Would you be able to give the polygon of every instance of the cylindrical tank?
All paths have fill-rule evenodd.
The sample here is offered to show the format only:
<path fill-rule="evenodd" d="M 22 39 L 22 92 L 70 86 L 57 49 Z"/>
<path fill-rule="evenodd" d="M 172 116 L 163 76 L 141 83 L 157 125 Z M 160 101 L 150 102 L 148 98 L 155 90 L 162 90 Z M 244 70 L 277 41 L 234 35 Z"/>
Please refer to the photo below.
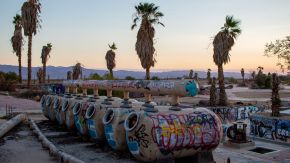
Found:
<path fill-rule="evenodd" d="M 73 130 L 75 127 L 73 111 L 73 108 L 75 104 L 82 101 L 83 99 L 82 97 L 70 96 L 68 96 L 64 101 L 62 106 L 62 110 L 61 117 L 63 112 L 64 113 L 65 119 L 65 124 L 68 130 Z"/>
<path fill-rule="evenodd" d="M 105 136 L 109 145 L 114 149 L 117 150 L 124 150 L 128 148 L 127 146 L 125 133 L 124 122 L 128 115 L 132 112 L 137 112 L 146 108 L 146 107 L 143 106 L 145 102 L 139 102 L 133 99 L 131 105 L 128 105 L 131 107 L 124 105 L 118 108 L 108 108 L 108 109 L 103 117 L 103 121 L 105 132 Z M 160 110 L 159 111 L 167 110 L 172 106 L 156 106 L 154 102 L 149 103 L 154 107 L 156 111 Z M 154 111 L 154 108 L 153 110 L 149 109 L 150 111 Z"/>
<path fill-rule="evenodd" d="M 180 157 L 191 156 L 195 154 L 199 151 L 210 151 L 217 147 L 220 141 L 222 134 L 222 126 L 221 122 L 215 113 L 205 108 L 189 108 L 178 111 L 174 111 L 170 110 L 166 111 L 152 113 L 143 111 L 130 113 L 126 119 L 124 125 L 126 132 L 126 139 L 129 150 L 139 161 L 151 162 L 165 157 Z"/>
<path fill-rule="evenodd" d="M 134 111 L 140 111 L 141 108 L 144 103 L 142 102 L 137 102 L 135 101 L 130 104 L 124 105 L 118 108 L 108 108 L 108 109 L 103 117 L 102 121 L 104 125 L 105 136 L 109 145 L 115 150 L 124 150 L 127 148 L 126 144 L 125 133 L 124 124 L 123 124 L 126 118 L 129 114 L 130 113 Z"/>
<path fill-rule="evenodd" d="M 102 120 L 108 108 L 112 108 L 121 107 L 119 106 L 123 105 L 123 100 L 119 98 L 115 97 L 113 97 L 112 100 L 110 100 L 106 99 L 101 101 L 97 101 L 95 105 L 90 106 L 87 110 L 86 115 L 87 125 L 88 123 L 89 134 L 92 139 L 99 140 L 103 140 L 105 139 L 104 126 Z"/>
<path fill-rule="evenodd" d="M 46 104 L 48 112 L 48 116 L 51 121 L 56 121 L 55 111 L 53 106 L 56 99 L 57 100 L 59 97 L 55 95 L 49 95 L 46 101 Z"/>
<path fill-rule="evenodd" d="M 45 95 L 43 95 L 40 101 L 41 107 L 43 114 L 46 118 L 49 118 L 48 113 L 48 107 L 46 105 L 47 96 Z"/>
<path fill-rule="evenodd" d="M 92 105 L 97 101 L 93 99 L 85 99 L 79 102 L 76 102 L 73 108 L 74 122 L 78 132 L 82 135 L 84 136 L 88 134 L 88 128 L 85 116 L 87 108 L 91 105 Z"/>
<path fill-rule="evenodd" d="M 108 97 L 104 96 L 99 96 L 99 98 L 93 103 L 95 104 L 90 104 L 87 109 L 85 115 L 85 117 L 88 129 L 88 133 L 91 139 L 98 141 L 103 140 L 102 134 L 99 134 L 102 132 L 97 129 L 100 129 L 96 126 L 97 124 L 97 117 L 100 113 L 100 106 L 104 101 Z"/>
<path fill-rule="evenodd" d="M 61 116 L 62 105 L 65 99 L 65 98 L 60 96 L 60 97 L 55 99 L 53 104 L 53 108 L 55 113 L 56 118 L 55 116 L 57 122 L 58 122 L 59 125 L 63 125 L 65 124 L 65 120 L 64 116 Z"/>

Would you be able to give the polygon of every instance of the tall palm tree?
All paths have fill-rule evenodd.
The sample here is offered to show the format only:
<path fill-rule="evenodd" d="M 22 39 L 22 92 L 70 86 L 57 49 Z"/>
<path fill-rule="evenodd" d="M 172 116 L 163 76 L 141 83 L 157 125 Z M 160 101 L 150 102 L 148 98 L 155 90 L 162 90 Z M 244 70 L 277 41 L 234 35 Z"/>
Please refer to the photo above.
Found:
<path fill-rule="evenodd" d="M 259 65 L 257 69 L 258 71 L 258 75 L 264 74 L 263 73 L 263 71 L 264 67 L 260 66 Z"/>
<path fill-rule="evenodd" d="M 21 8 L 22 25 L 24 30 L 24 35 L 27 36 L 28 36 L 28 80 L 27 84 L 29 88 L 30 87 L 31 79 L 31 68 L 32 44 L 32 36 L 35 35 L 36 35 L 38 27 L 40 27 L 40 24 L 39 15 L 41 11 L 41 5 L 39 1 L 40 0 L 26 0 L 28 1 L 24 2 Z"/>
<path fill-rule="evenodd" d="M 23 42 L 22 31 L 21 16 L 17 14 L 14 18 L 13 16 L 13 24 L 15 25 L 14 34 L 11 39 L 12 46 L 13 48 L 13 52 L 15 52 L 17 57 L 18 57 L 18 66 L 19 74 L 18 72 L 19 78 L 19 82 L 22 83 L 22 70 L 21 61 L 22 53 L 21 55 Z"/>
<path fill-rule="evenodd" d="M 272 103 L 271 108 L 272 112 L 272 116 L 278 117 L 280 114 L 280 108 L 281 102 L 279 94 L 279 90 L 280 80 L 277 74 L 275 73 L 273 73 L 272 76 L 272 94 L 271 99 Z"/>
<path fill-rule="evenodd" d="M 213 56 L 214 63 L 218 66 L 218 76 L 220 92 L 219 93 L 219 105 L 227 105 L 227 99 L 225 90 L 224 79 L 223 68 L 223 64 L 227 64 L 230 60 L 230 55 L 229 53 L 235 42 L 235 40 L 240 33 L 241 35 L 241 30 L 239 26 L 240 22 L 239 20 L 235 20 L 232 16 L 226 16 L 226 21 L 224 25 L 221 29 L 215 36 L 213 42 L 214 51 Z"/>
<path fill-rule="evenodd" d="M 72 72 L 71 71 L 67 71 L 67 80 L 72 80 Z"/>
<path fill-rule="evenodd" d="M 197 82 L 198 80 L 198 73 L 194 73 L 194 78 Z"/>
<path fill-rule="evenodd" d="M 217 100 L 216 93 L 216 79 L 214 76 L 211 83 L 210 92 L 210 101 L 209 102 L 210 106 L 216 106 L 216 98 Z"/>
<path fill-rule="evenodd" d="M 165 26 L 158 20 L 165 15 L 159 11 L 159 7 L 157 5 L 156 7 L 154 3 L 139 3 L 136 7 L 135 5 L 136 12 L 135 17 L 133 21 L 133 25 L 131 26 L 131 30 L 133 30 L 136 26 L 137 28 L 137 22 L 141 20 L 140 28 L 139 28 L 137 36 L 137 40 L 135 45 L 135 49 L 140 60 L 143 68 L 146 69 L 146 79 L 149 80 L 150 78 L 150 68 L 154 66 L 156 61 L 155 56 L 154 40 L 153 39 L 155 34 L 155 30 L 153 26 L 154 25 L 161 24 L 159 25 Z"/>
<path fill-rule="evenodd" d="M 37 76 L 39 83 L 42 83 L 43 79 L 42 80 L 43 76 L 43 69 L 41 68 L 39 68 L 37 72 Z"/>
<path fill-rule="evenodd" d="M 252 79 L 254 80 L 256 75 L 256 72 L 254 70 L 251 74 Z"/>
<path fill-rule="evenodd" d="M 114 69 L 116 65 L 115 58 L 116 54 L 115 54 L 114 50 L 118 49 L 117 48 L 114 42 L 112 45 L 108 45 L 110 49 L 111 50 L 108 50 L 105 57 L 107 65 L 107 67 L 109 71 L 110 75 L 110 79 L 113 79 L 114 78 L 113 73 L 113 69 Z"/>
<path fill-rule="evenodd" d="M 72 73 L 73 80 L 77 80 L 81 77 L 79 76 L 82 76 L 82 67 L 81 63 L 77 63 L 73 68 L 73 75 Z"/>
<path fill-rule="evenodd" d="M 243 67 L 241 70 L 242 81 L 243 79 L 242 83 L 243 87 L 245 85 L 244 74 L 245 76 L 244 69 Z"/>
<path fill-rule="evenodd" d="M 209 83 L 210 85 L 212 81 L 211 76 L 211 69 L 208 69 L 207 74 L 208 85 Z"/>
<path fill-rule="evenodd" d="M 43 78 L 43 83 L 45 83 L 46 79 L 45 81 L 46 77 L 46 64 L 50 56 L 50 52 L 52 47 L 52 44 L 50 43 L 46 44 L 48 45 L 43 46 L 41 56 L 41 58 L 43 66 L 43 75 L 42 80 Z"/>
<path fill-rule="evenodd" d="M 189 74 L 189 79 L 192 79 L 193 77 L 193 71 L 194 70 L 190 69 Z"/>

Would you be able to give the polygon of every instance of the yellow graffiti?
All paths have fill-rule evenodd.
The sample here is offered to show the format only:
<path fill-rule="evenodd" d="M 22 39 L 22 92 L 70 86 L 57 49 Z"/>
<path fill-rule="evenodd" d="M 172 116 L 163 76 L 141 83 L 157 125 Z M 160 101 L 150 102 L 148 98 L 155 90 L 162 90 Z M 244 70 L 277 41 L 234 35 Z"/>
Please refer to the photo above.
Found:
<path fill-rule="evenodd" d="M 184 130 L 184 125 L 179 123 L 179 121 L 178 120 L 174 120 L 173 123 L 174 124 L 167 124 L 169 125 L 163 124 L 161 126 L 161 136 L 165 137 L 169 137 L 173 134 L 177 135 L 181 135 L 185 132 L 183 132 Z"/>

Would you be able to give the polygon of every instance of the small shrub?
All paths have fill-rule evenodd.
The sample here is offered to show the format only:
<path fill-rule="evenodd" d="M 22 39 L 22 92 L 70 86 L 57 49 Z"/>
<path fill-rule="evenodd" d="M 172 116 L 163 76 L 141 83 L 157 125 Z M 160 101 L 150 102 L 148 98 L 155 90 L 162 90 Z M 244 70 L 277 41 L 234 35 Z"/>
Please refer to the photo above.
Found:
<path fill-rule="evenodd" d="M 131 76 L 127 76 L 126 75 L 125 80 L 135 80 L 135 78 Z"/>
<path fill-rule="evenodd" d="M 229 79 L 228 77 L 228 82 L 231 84 L 237 84 L 238 83 L 237 79 L 236 79 L 232 77 L 230 77 Z"/>
<path fill-rule="evenodd" d="M 18 79 L 18 77 L 16 73 L 12 72 L 4 73 L 5 72 L 0 72 L 0 90 L 3 91 L 15 91 L 16 86 Z"/>
<path fill-rule="evenodd" d="M 153 80 L 160 80 L 158 76 L 154 76 L 150 79 Z"/>

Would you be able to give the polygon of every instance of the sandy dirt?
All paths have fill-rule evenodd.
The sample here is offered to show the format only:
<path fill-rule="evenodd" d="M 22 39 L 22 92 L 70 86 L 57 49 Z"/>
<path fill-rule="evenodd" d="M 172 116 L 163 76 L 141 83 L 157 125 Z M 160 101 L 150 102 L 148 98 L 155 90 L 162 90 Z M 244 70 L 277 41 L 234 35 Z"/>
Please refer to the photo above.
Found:
<path fill-rule="evenodd" d="M 5 137 L 0 139 L 0 162 L 3 163 L 41 163 L 39 162 L 46 163 L 53 163 L 58 161 L 54 159 L 55 158 L 49 156 L 48 151 L 44 150 L 41 145 L 36 139 L 26 124 L 21 124 L 15 128 L 10 131 L 9 133 L 5 135 Z"/>

